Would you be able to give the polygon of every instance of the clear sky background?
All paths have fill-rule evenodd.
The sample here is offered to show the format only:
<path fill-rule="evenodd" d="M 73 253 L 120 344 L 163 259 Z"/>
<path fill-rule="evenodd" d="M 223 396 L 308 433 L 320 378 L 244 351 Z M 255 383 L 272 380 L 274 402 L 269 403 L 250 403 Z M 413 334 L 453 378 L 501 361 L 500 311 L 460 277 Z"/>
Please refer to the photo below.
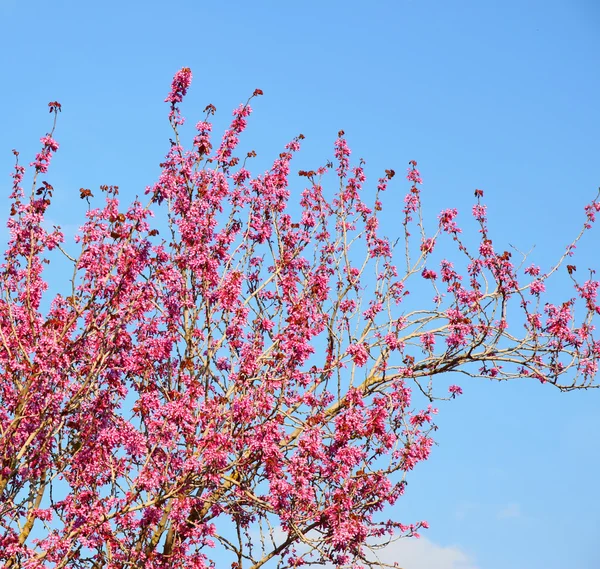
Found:
<path fill-rule="evenodd" d="M 467 215 L 475 187 L 484 189 L 496 243 L 510 243 L 525 251 L 536 246 L 531 259 L 548 269 L 583 222 L 583 206 L 593 198 L 600 183 L 599 137 L 600 129 L 600 3 L 596 0 L 387 0 L 224 1 L 74 1 L 0 0 L 0 193 L 8 204 L 13 147 L 20 150 L 23 164 L 31 161 L 50 125 L 47 101 L 58 100 L 64 105 L 55 138 L 62 145 L 46 178 L 57 189 L 51 216 L 71 234 L 81 222 L 85 204 L 78 199 L 79 188 L 115 183 L 129 199 L 155 181 L 170 135 L 165 100 L 173 74 L 184 65 L 193 68 L 194 82 L 182 110 L 193 125 L 209 102 L 218 107 L 216 125 L 225 126 L 232 110 L 258 87 L 264 90 L 244 138 L 266 160 L 276 157 L 285 143 L 301 132 L 306 136 L 297 167 L 311 169 L 331 158 L 337 130 L 344 129 L 355 156 L 364 156 L 373 183 L 386 167 L 403 173 L 410 159 L 417 160 L 424 179 L 424 193 L 433 228 L 437 211 L 454 206 Z M 465 395 L 440 407 L 438 441 L 432 457 L 410 476 L 407 494 L 394 508 L 393 515 L 405 523 L 426 518 L 432 526 L 423 539 L 397 545 L 387 556 L 407 569 L 596 569 L 600 568 L 599 392 L 561 394 L 551 388 L 523 381 L 501 384 L 471 380 L 461 382 Z M 599 264 L 600 226 L 579 246 L 578 268 Z"/>

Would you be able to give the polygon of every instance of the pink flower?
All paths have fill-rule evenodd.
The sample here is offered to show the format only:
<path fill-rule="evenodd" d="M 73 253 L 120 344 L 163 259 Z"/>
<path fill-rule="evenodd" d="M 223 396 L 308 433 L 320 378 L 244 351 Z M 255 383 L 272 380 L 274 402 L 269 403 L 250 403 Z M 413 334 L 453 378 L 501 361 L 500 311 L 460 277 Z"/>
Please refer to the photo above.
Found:
<path fill-rule="evenodd" d="M 533 281 L 530 286 L 530 294 L 537 296 L 538 296 L 546 290 L 544 283 L 541 279 L 536 279 L 538 280 Z"/>
<path fill-rule="evenodd" d="M 589 222 L 585 225 L 586 229 L 591 228 L 591 223 L 595 222 L 596 218 L 595 214 L 600 212 L 600 202 L 595 201 L 590 204 L 585 206 L 585 210 L 586 216 Z"/>
<path fill-rule="evenodd" d="M 425 350 L 429 351 L 430 352 L 432 351 L 435 345 L 435 335 L 432 333 L 428 333 L 421 334 L 420 340 Z"/>
<path fill-rule="evenodd" d="M 404 345 L 400 340 L 399 342 L 397 335 L 390 333 L 388 333 L 385 337 L 384 339 L 387 345 L 392 351 L 395 350 L 402 350 Z"/>
<path fill-rule="evenodd" d="M 336 171 L 340 177 L 345 177 L 348 170 L 350 162 L 349 159 L 351 152 L 346 141 L 343 137 L 345 131 L 340 131 L 338 139 L 335 142 L 335 149 L 334 154 L 338 162 L 338 166 L 336 169 Z"/>
<path fill-rule="evenodd" d="M 454 398 L 457 396 L 462 394 L 463 392 L 462 388 L 457 385 L 450 385 L 448 389 L 449 393 L 450 393 L 452 398 Z"/>
<path fill-rule="evenodd" d="M 598 370 L 598 362 L 592 359 L 584 358 L 579 363 L 579 369 L 584 376 L 592 378 L 597 374 Z"/>
<path fill-rule="evenodd" d="M 412 167 L 407 169 L 407 179 L 415 184 L 422 184 L 422 179 L 421 179 L 419 170 L 415 167 L 416 163 L 411 166 Z"/>
<path fill-rule="evenodd" d="M 539 275 L 540 273 L 540 269 L 539 267 L 532 264 L 524 270 L 524 273 L 534 277 Z"/>
<path fill-rule="evenodd" d="M 364 344 L 351 344 L 346 351 L 352 357 L 354 364 L 360 367 L 364 366 L 368 360 L 369 354 Z"/>
<path fill-rule="evenodd" d="M 383 308 L 382 304 L 378 302 L 370 302 L 370 306 L 367 310 L 363 312 L 363 318 L 370 320 L 374 320 L 377 314 L 381 312 Z"/>
<path fill-rule="evenodd" d="M 473 206 L 472 211 L 474 218 L 481 223 L 484 223 L 486 220 L 486 206 L 477 204 Z"/>
<path fill-rule="evenodd" d="M 421 251 L 425 253 L 429 253 L 433 252 L 435 245 L 435 238 L 427 238 L 422 241 L 421 247 Z"/>
<path fill-rule="evenodd" d="M 407 215 L 412 212 L 417 212 L 420 202 L 419 197 L 420 196 L 416 193 L 411 192 L 405 195 L 404 201 L 406 205 L 404 211 L 405 214 Z"/>
<path fill-rule="evenodd" d="M 460 233 L 461 231 L 454 221 L 458 214 L 458 210 L 454 209 L 448 209 L 441 212 L 438 217 L 439 218 L 440 226 L 442 230 L 448 233 Z"/>
<path fill-rule="evenodd" d="M 211 560 L 208 548 L 224 546 L 220 530 L 233 521 L 251 548 L 259 521 L 269 516 L 290 538 L 274 561 L 291 566 L 331 563 L 360 569 L 363 550 L 369 541 L 399 531 L 412 536 L 428 523 L 381 522 L 380 511 L 403 495 L 404 475 L 431 454 L 435 409 L 412 410 L 410 384 L 422 390 L 433 376 L 430 398 L 453 399 L 464 392 L 452 384 L 446 394 L 434 392 L 435 375 L 455 371 L 501 380 L 518 375 L 558 384 L 559 375 L 570 372 L 566 389 L 591 386 L 598 373 L 600 342 L 597 335 L 599 281 L 578 282 L 567 265 L 576 292 L 557 305 L 534 302 L 522 293 L 542 294 L 548 276 L 532 265 L 524 270 L 529 282 L 519 287 L 509 253 L 496 254 L 487 233 L 485 207 L 477 204 L 472 213 L 480 222 L 478 241 L 459 239 L 455 208 L 441 212 L 436 238 L 456 256 L 440 260 L 439 276 L 423 262 L 437 244 L 421 225 L 420 174 L 412 160 L 407 178 L 413 184 L 403 206 L 400 232 L 406 236 L 406 264 L 392 265 L 393 243 L 379 236 L 382 204 L 378 196 L 395 173 L 390 170 L 363 203 L 364 167 L 350 163 L 350 150 L 341 131 L 335 147 L 339 189 L 332 197 L 318 184 L 334 165 L 304 172 L 299 204 L 292 204 L 291 161 L 302 135 L 286 145 L 264 174 L 254 176 L 244 166 L 254 151 L 235 154 L 251 108 L 240 104 L 216 151 L 211 148 L 212 124 L 199 121 L 192 146 L 184 147 L 176 127 L 183 122 L 178 107 L 191 83 L 192 73 L 185 67 L 175 75 L 167 101 L 175 138 L 165 158 L 149 205 L 119 203 L 115 187 L 103 187 L 105 204 L 90 210 L 76 240 L 81 245 L 75 282 L 52 298 L 43 265 L 64 238 L 58 229 L 50 232 L 45 216 L 54 188 L 36 175 L 45 171 L 59 144 L 48 133 L 36 158 L 33 194 L 26 197 L 21 185 L 25 171 L 15 151 L 8 246 L 0 272 L 0 326 L 4 355 L 0 354 L 0 425 L 8 425 L 10 436 L 0 437 L 1 475 L 16 500 L 44 482 L 44 472 L 60 472 L 65 492 L 39 509 L 22 499 L 0 539 L 0 556 L 28 569 L 49 565 L 208 569 L 218 563 L 219 551 Z M 306 554 L 296 528 L 315 527 L 313 558 Z M 36 522 L 35 535 L 21 545 L 19 535 L 27 520 Z M 156 228 L 168 221 L 170 237 L 164 237 L 150 223 L 154 211 L 160 216 Z M 600 208 L 595 201 L 585 210 L 590 225 Z M 408 223 L 416 211 L 418 233 L 410 239 Z M 438 296 L 433 306 L 421 289 L 431 286 Z M 439 279 L 444 290 L 421 281 Z M 50 103 L 55 120 L 60 106 Z"/>
<path fill-rule="evenodd" d="M 494 251 L 491 240 L 485 239 L 484 239 L 480 245 L 479 250 L 480 255 L 483 257 L 491 257 L 494 255 Z"/>
<path fill-rule="evenodd" d="M 355 309 L 357 305 L 355 300 L 351 299 L 346 299 L 342 301 L 341 301 L 339 305 L 340 310 L 343 312 L 351 312 Z"/>
<path fill-rule="evenodd" d="M 541 328 L 542 326 L 541 316 L 538 312 L 533 314 L 528 314 L 527 317 L 529 324 L 536 330 Z"/>
<path fill-rule="evenodd" d="M 59 145 L 50 135 L 46 135 L 46 136 L 41 138 L 40 140 L 46 147 L 55 152 L 59 149 Z"/>
<path fill-rule="evenodd" d="M 191 84 L 192 78 L 192 73 L 190 68 L 184 67 L 176 73 L 172 82 L 171 90 L 164 102 L 170 102 L 174 107 L 176 103 L 181 102 Z"/>
<path fill-rule="evenodd" d="M 30 164 L 32 166 L 39 172 L 46 173 L 48 169 L 53 152 L 57 152 L 59 145 L 50 135 L 46 135 L 40 139 L 40 140 L 44 146 L 40 152 L 36 154 L 35 161 Z"/>

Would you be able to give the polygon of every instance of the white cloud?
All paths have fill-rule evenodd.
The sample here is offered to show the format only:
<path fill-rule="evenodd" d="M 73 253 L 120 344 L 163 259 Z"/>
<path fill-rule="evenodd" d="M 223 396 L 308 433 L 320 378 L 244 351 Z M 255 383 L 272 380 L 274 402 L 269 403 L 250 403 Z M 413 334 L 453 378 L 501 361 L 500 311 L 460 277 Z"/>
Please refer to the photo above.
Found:
<path fill-rule="evenodd" d="M 498 512 L 497 517 L 501 519 L 514 518 L 521 517 L 521 511 L 519 503 L 509 503 Z"/>
<path fill-rule="evenodd" d="M 480 509 L 480 504 L 471 502 L 462 502 L 458 504 L 455 512 L 455 516 L 457 520 L 463 520 L 475 513 Z"/>
<path fill-rule="evenodd" d="M 402 569 L 480 569 L 474 560 L 457 546 L 440 546 L 425 538 L 421 537 L 420 539 L 410 538 L 398 540 L 379 552 L 378 557 L 387 564 L 397 562 Z"/>
<path fill-rule="evenodd" d="M 399 569 L 481 569 L 472 557 L 455 545 L 441 546 L 424 537 L 418 538 L 402 538 L 390 543 L 385 547 L 374 551 L 379 561 L 389 564 L 398 563 Z M 280 528 L 273 528 L 275 540 L 278 544 L 286 535 Z M 372 552 L 367 552 L 367 559 L 376 560 Z M 333 565 L 325 564 L 323 569 L 333 569 Z M 297 549 L 301 551 L 305 548 L 301 543 Z"/>

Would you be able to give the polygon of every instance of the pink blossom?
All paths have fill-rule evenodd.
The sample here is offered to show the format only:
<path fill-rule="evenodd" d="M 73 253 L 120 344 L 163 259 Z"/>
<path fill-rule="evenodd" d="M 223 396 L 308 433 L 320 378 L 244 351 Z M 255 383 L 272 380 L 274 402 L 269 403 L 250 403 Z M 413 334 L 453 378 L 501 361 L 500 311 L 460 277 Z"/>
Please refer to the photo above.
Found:
<path fill-rule="evenodd" d="M 439 218 L 440 226 L 444 232 L 457 234 L 461 232 L 460 228 L 456 224 L 455 219 L 459 212 L 455 209 L 448 209 L 441 212 L 438 217 Z"/>
<path fill-rule="evenodd" d="M 353 361 L 357 366 L 361 367 L 365 365 L 368 360 L 369 354 L 364 344 L 351 344 L 346 351 L 351 356 Z"/>
<path fill-rule="evenodd" d="M 44 146 L 40 152 L 36 154 L 35 161 L 30 164 L 32 166 L 39 172 L 46 173 L 48 169 L 52 157 L 52 153 L 58 151 L 59 145 L 50 135 L 46 135 L 40 139 L 40 140 Z"/>
<path fill-rule="evenodd" d="M 420 340 L 425 350 L 431 352 L 433 349 L 435 345 L 435 336 L 433 333 L 427 332 L 429 333 L 425 333 L 420 336 Z"/>
<path fill-rule="evenodd" d="M 524 270 L 525 274 L 527 274 L 534 277 L 539 275 L 540 274 L 540 270 L 539 266 L 531 265 Z"/>
<path fill-rule="evenodd" d="M 481 223 L 484 223 L 486 220 L 486 206 L 477 204 L 478 205 L 474 205 L 472 209 L 472 213 L 474 218 Z"/>
<path fill-rule="evenodd" d="M 449 393 L 450 393 L 452 398 L 462 394 L 463 392 L 462 388 L 460 386 L 456 385 L 450 385 L 448 389 Z"/>
<path fill-rule="evenodd" d="M 446 394 L 438 392 L 441 374 L 461 372 L 498 381 L 521 376 L 569 390 L 593 386 L 600 361 L 598 280 L 576 281 L 575 265 L 567 265 L 569 291 L 561 298 L 564 273 L 554 270 L 545 275 L 534 264 L 524 270 L 527 282 L 519 284 L 510 252 L 495 253 L 479 189 L 473 215 L 481 223 L 475 238 L 462 241 L 455 208 L 441 212 L 436 236 L 427 237 L 417 164 L 411 160 L 401 223 L 392 237 L 382 235 L 384 200 L 380 194 L 395 175 L 391 169 L 371 188 L 361 159 L 355 165 L 342 131 L 335 144 L 335 162 L 296 174 L 291 165 L 303 135 L 285 144 L 264 172 L 252 175 L 249 168 L 257 152 L 238 146 L 252 111 L 247 103 L 237 107 L 216 151 L 211 147 L 213 105 L 209 105 L 190 146 L 178 127 L 184 122 L 178 107 L 191 83 L 191 72 L 184 68 L 176 74 L 167 100 L 173 137 L 147 202 L 122 203 L 115 185 L 80 192 L 88 207 L 76 239 L 74 270 L 59 288 L 60 271 L 44 270 L 65 238 L 59 229 L 49 229 L 54 187 L 40 178 L 58 147 L 52 132 L 41 139 L 42 147 L 32 164 L 33 192 L 21 188 L 26 172 L 15 150 L 8 220 L 8 241 L 0 271 L 0 399 L 0 475 L 4 510 L 0 557 L 12 567 L 79 566 L 207 569 L 216 565 L 227 547 L 222 527 L 242 536 L 242 559 L 271 554 L 279 565 L 369 564 L 367 543 L 397 532 L 416 537 L 427 524 L 381 519 L 382 511 L 400 499 L 415 466 L 431 455 L 436 408 L 414 409 L 411 388 L 431 399 L 455 399 L 463 390 L 452 384 Z M 263 520 L 280 526 L 288 541 L 255 543 Z M 425 262 L 435 247 L 446 247 L 437 275 Z M 299 530 L 308 530 L 315 547 L 312 557 L 305 555 Z M 596 201 L 587 207 L 584 228 L 595 220 L 600 207 Z M 57 483 L 50 500 L 45 493 L 53 476 Z M 55 102 L 49 106 L 55 120 L 61 107 Z M 431 285 L 437 294 L 432 304 L 426 291 Z M 566 251 L 574 256 L 578 237 Z M 550 290 L 556 274 L 559 289 Z"/>
<path fill-rule="evenodd" d="M 419 169 L 418 171 L 414 165 L 412 167 L 407 170 L 407 176 L 406 176 L 408 180 L 416 184 L 421 184 L 422 182 L 422 178 L 421 180 Z"/>
<path fill-rule="evenodd" d="M 379 302 L 371 302 L 370 306 L 367 310 L 363 312 L 363 318 L 370 320 L 374 320 L 377 314 L 383 310 L 383 305 Z"/>
<path fill-rule="evenodd" d="M 389 333 L 384 338 L 387 345 L 391 350 L 402 350 L 404 345 L 398 338 L 396 334 Z"/>
<path fill-rule="evenodd" d="M 530 286 L 530 293 L 533 295 L 538 296 L 546 290 L 543 280 L 539 279 L 534 281 L 533 281 Z"/>
<path fill-rule="evenodd" d="M 408 215 L 409 213 L 418 211 L 420 204 L 420 200 L 418 194 L 411 192 L 404 197 L 405 207 L 404 212 Z"/>
<path fill-rule="evenodd" d="M 355 300 L 351 299 L 346 299 L 341 302 L 340 303 L 340 310 L 343 312 L 351 312 L 355 310 L 357 305 Z"/>
<path fill-rule="evenodd" d="M 184 67 L 176 73 L 173 79 L 170 93 L 165 100 L 165 102 L 169 102 L 173 105 L 182 101 L 187 92 L 187 89 L 190 87 L 192 79 L 192 73 L 190 68 Z"/>
<path fill-rule="evenodd" d="M 435 245 L 435 238 L 427 238 L 422 241 L 421 247 L 421 251 L 425 253 L 432 253 L 434 249 Z"/>
<path fill-rule="evenodd" d="M 41 138 L 40 140 L 44 145 L 46 147 L 50 150 L 55 152 L 59 149 L 59 145 L 50 135 L 46 135 L 46 136 Z"/>
<path fill-rule="evenodd" d="M 349 167 L 349 162 L 350 150 L 345 139 L 343 138 L 344 132 L 340 130 L 339 136 L 335 142 L 335 150 L 334 155 L 338 161 L 338 165 L 336 171 L 340 177 L 345 177 Z"/>

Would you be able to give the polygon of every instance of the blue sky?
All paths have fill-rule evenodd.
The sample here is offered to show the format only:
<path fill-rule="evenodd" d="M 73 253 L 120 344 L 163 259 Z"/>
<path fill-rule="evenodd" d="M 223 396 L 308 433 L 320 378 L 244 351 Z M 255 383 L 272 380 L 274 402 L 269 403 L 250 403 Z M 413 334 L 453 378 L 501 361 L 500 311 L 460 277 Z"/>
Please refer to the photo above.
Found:
<path fill-rule="evenodd" d="M 209 102 L 218 108 L 216 132 L 229 121 L 230 111 L 259 87 L 266 93 L 256 104 L 245 139 L 266 160 L 276 157 L 285 143 L 301 132 L 306 136 L 297 167 L 311 169 L 330 158 L 337 130 L 344 129 L 355 156 L 364 156 L 372 182 L 388 167 L 402 172 L 411 158 L 419 161 L 429 215 L 451 206 L 468 213 L 475 187 L 484 189 L 495 241 L 533 250 L 532 259 L 546 268 L 563 250 L 582 222 L 583 206 L 594 197 L 600 181 L 597 138 L 600 131 L 599 79 L 600 5 L 596 0 L 468 0 L 374 0 L 369 4 L 352 0 L 219 2 L 85 2 L 0 0 L 0 61 L 2 125 L 0 140 L 0 192 L 8 196 L 13 148 L 20 149 L 23 163 L 33 160 L 40 138 L 50 127 L 47 102 L 56 99 L 64 105 L 56 135 L 61 146 L 48 177 L 56 190 L 53 217 L 69 231 L 80 223 L 84 206 L 78 198 L 78 188 L 117 183 L 130 199 L 155 180 L 170 137 L 165 100 L 174 71 L 186 65 L 194 71 L 194 83 L 182 110 L 193 124 Z M 463 381 L 464 396 L 440 407 L 438 441 L 432 457 L 410 476 L 408 491 L 392 513 L 404 522 L 427 518 L 432 527 L 419 544 L 403 544 L 391 552 L 405 569 L 593 569 L 599 568 L 600 491 L 595 476 L 600 466 L 600 392 L 563 394 L 528 382 L 499 383 Z M 578 249 L 581 269 L 595 263 L 600 237 L 596 229 Z"/>

